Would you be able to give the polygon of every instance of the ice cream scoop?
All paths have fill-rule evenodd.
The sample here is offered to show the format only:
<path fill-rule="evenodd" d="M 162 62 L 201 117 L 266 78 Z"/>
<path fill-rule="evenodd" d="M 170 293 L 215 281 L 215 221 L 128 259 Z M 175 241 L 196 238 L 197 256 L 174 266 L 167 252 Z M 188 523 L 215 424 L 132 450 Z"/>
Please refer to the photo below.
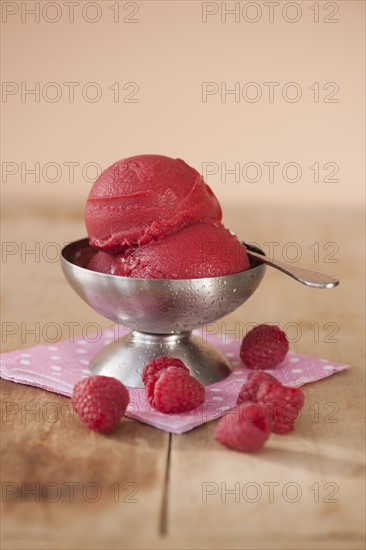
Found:
<path fill-rule="evenodd" d="M 103 273 L 136 278 L 167 279 L 185 279 L 221 276 L 244 271 L 249 268 L 249 260 L 245 248 L 232 233 L 221 224 L 221 208 L 217 199 L 200 174 L 182 160 L 156 155 L 141 155 L 119 161 L 104 171 L 92 187 L 87 201 L 85 217 L 90 244 L 99 250 L 88 265 L 89 269 Z"/>
<path fill-rule="evenodd" d="M 200 174 L 182 160 L 158 155 L 140 155 L 118 161 L 104 171 L 93 185 L 87 200 L 85 215 L 85 221 L 91 245 L 99 249 L 119 253 L 132 246 L 144 245 L 166 234 L 198 221 L 220 221 L 222 214 L 219 202 Z"/>
<path fill-rule="evenodd" d="M 176 232 L 169 234 L 162 239 L 152 242 L 146 245 L 129 249 L 126 253 L 115 256 L 104 251 L 98 251 L 89 263 L 88 268 L 99 272 L 128 277 L 151 279 L 187 279 L 228 275 L 248 270 L 250 266 L 246 248 L 237 238 L 220 223 L 216 222 L 192 224 Z"/>

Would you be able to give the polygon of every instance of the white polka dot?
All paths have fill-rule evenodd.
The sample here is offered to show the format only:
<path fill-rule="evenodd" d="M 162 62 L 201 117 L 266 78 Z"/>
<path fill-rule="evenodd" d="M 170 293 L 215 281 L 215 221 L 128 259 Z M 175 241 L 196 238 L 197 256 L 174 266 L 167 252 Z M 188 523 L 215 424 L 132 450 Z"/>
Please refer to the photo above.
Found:
<path fill-rule="evenodd" d="M 56 371 L 61 371 L 61 367 L 58 365 L 52 365 L 50 366 L 51 370 Z"/>
<path fill-rule="evenodd" d="M 243 379 L 238 379 L 240 378 L 236 379 L 236 382 L 243 383 L 246 381 Z"/>
<path fill-rule="evenodd" d="M 56 346 L 48 346 L 48 350 L 53 351 L 58 351 L 58 347 Z"/>
<path fill-rule="evenodd" d="M 327 362 L 327 360 L 322 358 L 318 360 L 321 362 Z"/>
<path fill-rule="evenodd" d="M 290 362 L 293 363 L 297 363 L 301 360 L 297 357 L 292 357 L 291 359 L 290 357 Z"/>
<path fill-rule="evenodd" d="M 234 353 L 232 352 L 225 352 L 225 355 L 228 357 L 234 357 Z"/>
<path fill-rule="evenodd" d="M 213 392 L 221 392 L 221 389 L 219 388 L 211 388 L 210 391 Z"/>
<path fill-rule="evenodd" d="M 243 374 L 241 370 L 236 370 L 238 371 L 234 371 L 233 374 L 234 375 L 236 376 L 241 375 Z"/>
<path fill-rule="evenodd" d="M 22 353 L 21 356 L 24 357 L 29 357 L 32 356 L 28 353 Z"/>
<path fill-rule="evenodd" d="M 212 400 L 217 401 L 223 401 L 223 397 L 221 396 L 214 396 L 213 395 Z"/>
<path fill-rule="evenodd" d="M 89 365 L 89 361 L 87 360 L 82 359 L 78 361 L 80 362 L 79 363 L 83 365 Z"/>
<path fill-rule="evenodd" d="M 61 357 L 59 356 L 53 355 L 55 356 L 51 356 L 51 359 L 54 360 L 61 360 Z"/>
<path fill-rule="evenodd" d="M 86 341 L 84 340 L 78 340 L 76 343 L 79 345 L 86 345 Z"/>
<path fill-rule="evenodd" d="M 292 372 L 295 373 L 302 373 L 303 371 L 303 369 L 292 369 Z"/>
<path fill-rule="evenodd" d="M 87 352 L 87 350 L 83 349 L 76 349 L 76 352 L 80 354 L 86 354 Z"/>
<path fill-rule="evenodd" d="M 330 365 L 324 365 L 323 368 L 325 370 L 335 370 L 334 366 Z"/>
<path fill-rule="evenodd" d="M 81 372 L 85 374 L 90 374 L 90 370 L 88 369 L 82 369 L 82 371 Z"/>
<path fill-rule="evenodd" d="M 31 363 L 29 360 L 23 359 L 19 361 L 21 362 L 20 363 L 23 365 L 30 365 Z"/>

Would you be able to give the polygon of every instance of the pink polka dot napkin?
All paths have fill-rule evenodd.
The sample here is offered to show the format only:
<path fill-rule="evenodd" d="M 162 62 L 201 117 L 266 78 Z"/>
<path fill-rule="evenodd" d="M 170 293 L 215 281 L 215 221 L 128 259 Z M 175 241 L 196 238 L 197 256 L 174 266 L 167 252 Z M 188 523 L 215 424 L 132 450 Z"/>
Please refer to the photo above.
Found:
<path fill-rule="evenodd" d="M 77 338 L 74 342 L 64 341 L 1 354 L 0 367 L 0 376 L 5 379 L 42 388 L 55 393 L 71 396 L 74 384 L 80 379 L 91 374 L 88 365 L 93 356 L 104 346 L 112 341 L 111 330 L 106 329 L 96 343 Z M 206 387 L 206 399 L 202 406 L 188 413 L 171 415 L 161 413 L 151 408 L 145 397 L 145 389 L 129 388 L 130 402 L 126 414 L 130 417 L 155 427 L 177 434 L 183 433 L 211 420 L 216 419 L 235 406 L 238 393 L 250 370 L 242 366 L 239 357 L 240 343 L 233 340 L 222 341 L 217 335 L 207 335 L 207 339 L 227 356 L 233 367 L 233 373 L 225 380 Z M 318 359 L 307 356 L 289 352 L 285 359 L 272 373 L 285 385 L 296 386 L 321 379 L 348 368 L 349 365 L 331 362 L 325 359 Z"/>

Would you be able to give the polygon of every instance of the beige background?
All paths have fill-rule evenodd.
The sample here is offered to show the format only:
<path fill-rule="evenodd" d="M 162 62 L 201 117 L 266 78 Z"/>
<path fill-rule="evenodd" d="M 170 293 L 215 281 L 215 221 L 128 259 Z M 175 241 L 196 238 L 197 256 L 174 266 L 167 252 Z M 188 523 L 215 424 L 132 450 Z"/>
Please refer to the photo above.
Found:
<path fill-rule="evenodd" d="M 96 1 L 97 9 L 82 0 L 75 8 L 73 24 L 69 22 L 69 8 L 62 2 L 56 2 L 58 9 L 40 1 L 40 23 L 24 9 L 34 9 L 34 2 L 3 2 L 2 74 L 5 90 L 20 88 L 14 95 L 2 94 L 2 189 L 7 205 L 23 200 L 27 205 L 41 201 L 53 202 L 58 207 L 63 200 L 78 209 L 82 208 L 96 170 L 91 164 L 85 175 L 84 166 L 94 162 L 103 169 L 118 159 L 141 153 L 156 153 L 181 157 L 201 171 L 206 163 L 214 163 L 217 172 L 207 178 L 223 205 L 247 209 L 259 203 L 319 206 L 329 208 L 338 205 L 358 206 L 363 200 L 364 179 L 363 166 L 364 134 L 364 65 L 363 42 L 364 1 L 319 2 L 319 23 L 314 22 L 313 2 L 301 1 L 296 4 L 300 19 L 292 24 L 283 18 L 296 18 L 295 8 L 282 1 L 275 9 L 273 23 L 269 22 L 269 8 L 259 1 L 249 9 L 246 2 L 239 3 L 239 21 L 229 14 L 223 24 L 224 10 L 218 1 L 206 7 L 199 1 L 157 1 L 119 2 L 119 23 L 112 22 L 117 2 Z M 248 82 L 256 82 L 262 92 L 261 100 L 254 104 L 229 94 L 222 103 L 219 92 L 202 101 L 202 82 L 225 83 L 229 90 L 238 82 L 241 88 Z M 242 175 L 225 177 L 220 168 L 222 162 L 229 169 L 239 164 L 240 169 L 253 161 L 261 166 L 262 176 L 258 182 L 246 182 Z M 282 98 L 283 85 L 295 81 L 303 93 L 299 102 L 292 103 Z M 84 99 L 80 90 L 89 82 L 96 82 L 103 94 L 95 104 Z M 296 161 L 303 174 L 298 182 L 285 181 L 281 173 L 283 166 Z M 127 82 L 138 83 L 137 103 L 122 102 L 132 88 L 122 89 Z M 53 103 L 42 98 L 42 90 L 51 97 L 55 90 L 46 86 L 55 81 L 61 92 L 60 100 Z M 328 82 L 335 82 L 340 88 L 334 97 L 339 103 L 323 103 L 324 98 L 335 88 L 322 89 Z M 22 98 L 21 88 L 33 89 L 38 81 L 41 91 L 39 103 L 30 94 Z M 278 82 L 273 103 L 268 102 L 269 89 L 263 82 Z M 323 168 L 326 163 L 338 164 L 337 182 L 322 181 L 333 171 L 333 164 Z M 70 103 L 65 82 L 76 82 L 74 103 Z M 272 183 L 268 177 L 268 162 L 280 163 Z M 115 104 L 110 88 L 116 82 L 120 83 L 120 101 Z M 39 162 L 39 182 L 24 171 Z M 314 91 L 309 89 L 315 81 L 320 85 L 320 102 L 314 103 Z M 320 182 L 314 182 L 314 172 L 310 168 L 316 161 L 320 166 Z M 202 23 L 202 13 L 206 10 L 218 11 Z M 74 182 L 69 175 L 68 163 L 75 163 Z M 98 14 L 101 19 L 95 23 L 85 22 Z M 257 23 L 248 23 L 243 17 L 254 19 L 257 13 Z M 227 9 L 234 7 L 235 2 L 225 2 Z M 323 19 L 340 20 L 336 23 L 326 23 Z M 249 171 L 249 178 L 255 178 L 254 171 Z M 47 21 L 57 17 L 56 24 Z M 131 24 L 123 19 L 138 21 Z M 295 177 L 290 168 L 289 178 Z"/>

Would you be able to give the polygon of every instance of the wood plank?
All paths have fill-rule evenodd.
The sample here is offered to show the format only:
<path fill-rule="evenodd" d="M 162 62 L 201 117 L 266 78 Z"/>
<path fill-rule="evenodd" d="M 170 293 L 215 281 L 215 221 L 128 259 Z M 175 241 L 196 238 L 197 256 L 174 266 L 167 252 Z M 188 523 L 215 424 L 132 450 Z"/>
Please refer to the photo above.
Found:
<path fill-rule="evenodd" d="M 169 536 L 179 538 L 184 535 L 187 523 L 198 539 L 205 538 L 207 533 L 216 538 L 218 546 L 223 545 L 228 549 L 235 539 L 258 544 L 263 537 L 273 541 L 290 538 L 298 544 L 302 541 L 306 548 L 318 548 L 318 542 L 330 538 L 337 540 L 340 548 L 345 539 L 356 544 L 363 540 L 364 512 L 362 490 L 364 472 L 362 438 L 357 441 L 354 425 L 358 419 L 354 410 L 341 407 L 338 416 L 339 422 L 332 424 L 326 422 L 323 406 L 334 401 L 334 393 L 344 390 L 347 374 L 341 374 L 332 380 L 310 385 L 305 389 L 307 404 L 303 417 L 299 421 L 296 432 L 287 436 L 272 436 L 263 452 L 251 456 L 226 450 L 213 440 L 215 423 L 178 438 L 174 436 L 172 449 L 169 500 Z M 323 413 L 318 422 L 314 422 L 313 411 L 318 402 Z M 269 493 L 272 484 L 273 494 Z M 333 499 L 339 502 L 326 502 Z"/>
<path fill-rule="evenodd" d="M 290 240 L 298 242 L 304 251 L 314 238 L 324 243 L 335 241 L 339 246 L 339 263 L 327 265 L 313 262 L 313 268 L 339 274 L 341 286 L 333 291 L 313 291 L 284 278 L 281 274 L 268 270 L 260 292 L 219 326 L 220 331 L 232 330 L 238 322 L 242 330 L 248 322 L 278 322 L 282 326 L 290 321 L 301 328 L 301 338 L 291 346 L 296 351 L 352 364 L 351 370 L 305 387 L 306 405 L 295 432 L 286 436 L 272 436 L 262 453 L 251 455 L 229 451 L 214 441 L 215 421 L 184 436 L 173 436 L 169 493 L 169 536 L 176 540 L 185 536 L 188 525 L 198 545 L 209 536 L 216 540 L 214 547 L 239 548 L 240 540 L 243 548 L 287 548 L 318 548 L 332 540 L 332 548 L 364 547 L 365 513 L 362 487 L 364 487 L 364 400 L 363 309 L 362 266 L 353 259 L 363 255 L 362 242 L 352 236 L 362 234 L 362 217 L 341 215 L 340 224 L 332 224 L 332 217 L 320 212 L 301 212 L 289 215 L 281 213 L 266 217 L 261 215 L 255 226 L 259 241 L 264 242 L 267 235 L 273 234 L 273 240 L 284 244 Z M 330 342 L 329 333 L 320 327 L 319 338 L 315 339 L 311 326 L 316 322 L 322 327 L 331 321 L 339 327 L 335 342 Z M 231 217 L 234 227 L 243 235 L 245 222 Z M 255 220 L 249 215 L 248 227 L 253 227 Z"/>
<path fill-rule="evenodd" d="M 94 543 L 88 547 L 103 547 L 105 538 L 118 541 L 140 534 L 143 517 L 143 535 L 149 539 L 159 538 L 164 490 L 169 434 L 126 418 L 111 436 L 104 436 L 88 431 L 73 414 L 68 398 L 35 388 L 2 381 L 1 388 L 3 404 L 2 451 L 3 514 L 2 536 L 6 544 L 30 547 L 44 541 L 43 546 L 51 548 L 53 544 L 72 547 L 83 546 L 83 539 L 91 539 Z M 102 329 L 112 325 L 80 300 L 66 282 L 58 261 L 53 261 L 53 255 L 64 243 L 85 235 L 82 212 L 69 212 L 63 215 L 43 210 L 39 212 L 18 212 L 4 217 L 2 236 L 5 242 L 18 247 L 15 253 L 8 256 L 3 266 L 3 298 L 2 323 L 10 323 L 16 327 L 14 334 L 2 334 L 3 351 L 29 347 L 34 345 L 72 337 L 69 327 L 73 325 L 75 337 L 80 336 L 89 323 L 97 323 Z M 20 490 L 22 482 L 27 490 L 35 486 L 41 502 L 36 502 L 33 495 L 25 495 L 22 503 Z M 61 498 L 54 503 L 49 501 L 57 497 L 57 491 L 61 492 Z M 70 483 L 74 483 L 74 502 L 69 502 L 73 492 Z M 14 496 L 9 493 L 19 488 Z M 37 410 L 36 415 L 28 411 Z M 99 495 L 97 502 L 91 501 Z"/>
<path fill-rule="evenodd" d="M 2 381 L 2 402 L 3 412 L 2 435 L 2 536 L 9 541 L 20 538 L 29 540 L 38 539 L 81 540 L 96 531 L 94 544 L 103 546 L 104 537 L 109 538 L 130 537 L 140 531 L 142 517 L 144 535 L 152 538 L 159 536 L 168 441 L 170 435 L 126 418 L 112 434 L 105 436 L 87 430 L 73 413 L 69 399 L 43 390 Z"/>

